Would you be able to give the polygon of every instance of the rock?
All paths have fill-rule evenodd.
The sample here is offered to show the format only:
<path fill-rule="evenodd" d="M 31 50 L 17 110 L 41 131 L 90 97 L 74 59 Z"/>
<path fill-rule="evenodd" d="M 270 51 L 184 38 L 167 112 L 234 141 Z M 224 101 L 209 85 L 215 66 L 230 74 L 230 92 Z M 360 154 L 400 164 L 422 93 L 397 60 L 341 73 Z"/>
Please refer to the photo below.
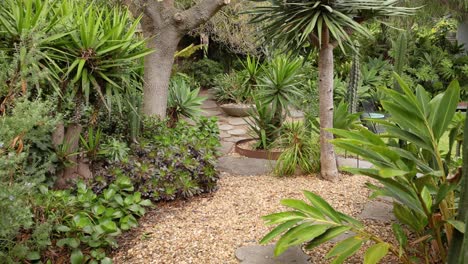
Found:
<path fill-rule="evenodd" d="M 255 245 L 239 247 L 235 252 L 236 258 L 243 264 L 299 264 L 303 263 L 304 264 L 308 263 L 309 256 L 304 253 L 298 246 L 290 248 L 278 257 L 274 257 L 274 245 L 262 246 Z"/>
<path fill-rule="evenodd" d="M 222 115 L 223 114 L 219 111 L 217 111 L 213 109 L 214 110 L 204 110 L 202 114 L 204 116 L 209 117 Z"/>
<path fill-rule="evenodd" d="M 227 131 L 233 129 L 234 127 L 230 125 L 226 124 L 221 124 L 220 126 L 219 124 L 219 129 L 222 130 Z"/>
<path fill-rule="evenodd" d="M 244 139 L 246 139 L 249 137 L 242 137 L 235 136 L 227 138 L 226 138 L 223 140 L 230 142 L 234 142 L 234 143 Z"/>
<path fill-rule="evenodd" d="M 260 159 L 247 158 L 243 157 L 239 157 L 225 156 L 227 157 L 222 157 L 218 159 L 217 168 L 222 171 L 230 174 L 237 175 L 245 176 L 258 175 L 265 175 L 271 173 L 275 165 L 275 161 Z"/>
<path fill-rule="evenodd" d="M 233 130 L 229 130 L 228 133 L 232 135 L 239 136 L 244 135 L 248 132 L 244 129 L 231 129 Z"/>
<path fill-rule="evenodd" d="M 360 219 L 369 219 L 376 220 L 384 222 L 387 222 L 396 220 L 396 219 L 393 213 L 393 205 L 386 202 L 380 201 L 376 201 L 372 200 L 370 201 L 364 205 L 364 209 L 358 217 Z"/>
<path fill-rule="evenodd" d="M 235 143 L 229 142 L 221 142 L 221 147 L 219 147 L 219 151 L 224 155 L 228 154 L 232 149 L 234 144 Z"/>
<path fill-rule="evenodd" d="M 242 118 L 232 118 L 228 120 L 229 124 L 236 126 L 241 125 L 245 125 L 248 123 Z"/>
<path fill-rule="evenodd" d="M 210 109 L 217 108 L 218 106 L 215 101 L 211 100 L 210 101 L 209 99 L 204 101 L 201 107 L 203 109 Z"/>
<path fill-rule="evenodd" d="M 232 136 L 230 134 L 224 131 L 220 131 L 220 138 L 223 139 L 229 138 Z"/>

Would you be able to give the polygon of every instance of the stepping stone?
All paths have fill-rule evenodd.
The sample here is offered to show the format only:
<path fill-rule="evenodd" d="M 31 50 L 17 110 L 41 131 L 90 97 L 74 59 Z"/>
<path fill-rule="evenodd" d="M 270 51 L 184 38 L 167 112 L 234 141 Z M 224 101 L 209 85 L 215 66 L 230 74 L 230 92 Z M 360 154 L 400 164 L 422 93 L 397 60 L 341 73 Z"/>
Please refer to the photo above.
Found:
<path fill-rule="evenodd" d="M 241 125 L 245 125 L 248 123 L 242 118 L 233 118 L 229 119 L 228 123 L 235 126 Z"/>
<path fill-rule="evenodd" d="M 232 129 L 234 130 L 229 130 L 228 133 L 232 135 L 238 136 L 243 135 L 244 135 L 248 132 L 244 129 Z"/>
<path fill-rule="evenodd" d="M 302 111 L 293 109 L 290 109 L 289 116 L 293 118 L 300 118 L 304 117 L 304 113 Z"/>
<path fill-rule="evenodd" d="M 222 115 L 223 114 L 219 111 L 213 110 L 204 110 L 202 114 L 204 116 L 209 117 Z"/>
<path fill-rule="evenodd" d="M 230 134 L 224 131 L 221 131 L 220 134 L 220 138 L 223 139 L 229 138 L 232 136 Z"/>
<path fill-rule="evenodd" d="M 227 157 L 222 157 L 218 159 L 217 168 L 221 171 L 226 172 L 232 175 L 248 176 L 259 175 L 266 175 L 272 172 L 275 165 L 275 161 L 266 160 L 262 159 L 257 159 L 241 157 L 225 156 Z"/>
<path fill-rule="evenodd" d="M 376 220 L 384 222 L 387 222 L 396 220 L 396 219 L 393 213 L 393 205 L 386 202 L 378 201 L 374 201 L 372 200 L 364 205 L 364 209 L 358 217 L 360 219 L 369 219 Z"/>
<path fill-rule="evenodd" d="M 225 131 L 226 131 L 230 130 L 234 128 L 233 126 L 226 124 L 221 124 L 223 125 L 219 125 L 219 129 Z"/>
<path fill-rule="evenodd" d="M 209 99 L 204 101 L 201 107 L 203 109 L 210 109 L 217 108 L 218 106 L 215 101 L 211 100 L 210 101 Z"/>
<path fill-rule="evenodd" d="M 219 147 L 219 151 L 224 155 L 228 154 L 232 149 L 234 144 L 235 143 L 229 142 L 221 142 L 221 147 Z"/>
<path fill-rule="evenodd" d="M 249 138 L 248 137 L 244 137 L 232 136 L 234 137 L 225 138 L 224 140 L 226 141 L 235 143 L 235 142 L 245 139 Z"/>
<path fill-rule="evenodd" d="M 246 246 L 238 248 L 235 252 L 236 257 L 240 262 L 242 264 L 304 264 L 308 263 L 309 256 L 302 251 L 300 247 L 296 246 L 290 248 L 278 257 L 274 257 L 274 245 L 263 246 L 254 245 L 250 246 Z"/>

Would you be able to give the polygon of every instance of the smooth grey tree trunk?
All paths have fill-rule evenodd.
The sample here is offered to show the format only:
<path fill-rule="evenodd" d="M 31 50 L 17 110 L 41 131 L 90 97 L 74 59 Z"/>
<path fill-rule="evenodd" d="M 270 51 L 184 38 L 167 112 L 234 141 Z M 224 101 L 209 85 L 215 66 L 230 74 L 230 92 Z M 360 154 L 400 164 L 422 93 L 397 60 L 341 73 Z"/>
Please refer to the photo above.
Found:
<path fill-rule="evenodd" d="M 155 52 L 146 56 L 145 59 L 144 79 L 145 81 L 144 88 L 143 113 L 147 115 L 156 115 L 160 117 L 165 117 L 166 115 L 168 92 L 168 86 L 174 60 L 174 53 L 181 38 L 174 32 L 170 32 L 165 34 L 161 34 L 164 38 L 156 36 L 156 37 L 149 40 L 147 46 L 155 50 Z"/>
<path fill-rule="evenodd" d="M 329 44 L 328 39 L 325 39 L 321 47 L 319 54 L 319 99 L 320 135 L 320 147 L 321 175 L 323 178 L 330 181 L 334 181 L 338 180 L 338 173 L 336 161 L 336 157 L 333 145 L 329 141 L 333 139 L 333 134 L 326 129 L 333 128 L 333 112 L 334 108 L 333 101 L 333 84 L 334 86 L 333 77 L 334 77 L 333 72 L 334 68 L 333 61 L 333 45 Z M 327 34 L 324 38 L 325 38 L 329 35 Z"/>
<path fill-rule="evenodd" d="M 154 115 L 164 118 L 166 115 L 168 92 L 169 81 L 174 60 L 174 56 L 179 42 L 183 35 L 209 20 L 213 16 L 224 6 L 230 3 L 230 0 L 199 0 L 196 4 L 185 10 L 177 9 L 173 0 L 124 0 L 123 2 L 127 5 L 135 17 L 142 15 L 141 25 L 143 30 L 144 35 L 148 38 L 148 47 L 152 48 L 155 52 L 146 56 L 145 60 L 143 113 L 147 115 Z"/>

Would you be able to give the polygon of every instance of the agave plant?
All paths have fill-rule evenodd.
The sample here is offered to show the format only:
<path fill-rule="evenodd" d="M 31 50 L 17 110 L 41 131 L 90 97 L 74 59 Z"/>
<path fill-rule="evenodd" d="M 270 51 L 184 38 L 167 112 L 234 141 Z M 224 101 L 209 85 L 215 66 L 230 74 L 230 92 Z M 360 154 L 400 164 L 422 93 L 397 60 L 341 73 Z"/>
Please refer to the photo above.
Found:
<path fill-rule="evenodd" d="M 168 115 L 170 118 L 169 126 L 172 127 L 177 123 L 181 116 L 184 116 L 188 118 L 195 118 L 199 116 L 201 112 L 201 106 L 205 98 L 198 96 L 199 92 L 199 88 L 192 90 L 184 79 L 180 78 L 172 78 L 169 89 L 168 106 Z"/>

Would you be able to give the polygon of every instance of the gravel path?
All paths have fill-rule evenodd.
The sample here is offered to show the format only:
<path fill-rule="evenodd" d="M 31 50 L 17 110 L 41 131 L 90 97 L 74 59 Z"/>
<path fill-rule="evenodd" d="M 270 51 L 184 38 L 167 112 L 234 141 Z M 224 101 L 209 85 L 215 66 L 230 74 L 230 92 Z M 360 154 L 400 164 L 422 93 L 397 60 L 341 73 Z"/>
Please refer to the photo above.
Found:
<path fill-rule="evenodd" d="M 287 178 L 279 178 L 271 176 L 228 176 L 224 175 L 219 182 L 219 190 L 215 193 L 194 198 L 188 201 L 180 201 L 158 204 L 155 209 L 140 220 L 141 225 L 138 229 L 126 234 L 120 243 L 121 247 L 114 252 L 114 263 L 238 263 L 234 255 L 235 250 L 241 246 L 257 243 L 261 237 L 268 232 L 268 228 L 264 226 L 261 216 L 281 210 L 280 199 L 287 198 L 303 198 L 300 190 L 309 190 L 317 193 L 323 197 L 336 208 L 345 213 L 355 216 L 361 212 L 369 194 L 364 185 L 368 178 L 361 176 L 343 176 L 343 180 L 335 184 L 330 182 L 320 180 L 313 176 L 306 176 Z M 312 263 L 328 263 L 324 258 L 324 254 L 331 245 L 324 245 L 309 253 Z M 389 224 L 370 221 L 366 221 L 370 228 L 384 234 L 390 231 Z M 363 261 L 357 257 L 349 263 L 360 263 Z"/>

